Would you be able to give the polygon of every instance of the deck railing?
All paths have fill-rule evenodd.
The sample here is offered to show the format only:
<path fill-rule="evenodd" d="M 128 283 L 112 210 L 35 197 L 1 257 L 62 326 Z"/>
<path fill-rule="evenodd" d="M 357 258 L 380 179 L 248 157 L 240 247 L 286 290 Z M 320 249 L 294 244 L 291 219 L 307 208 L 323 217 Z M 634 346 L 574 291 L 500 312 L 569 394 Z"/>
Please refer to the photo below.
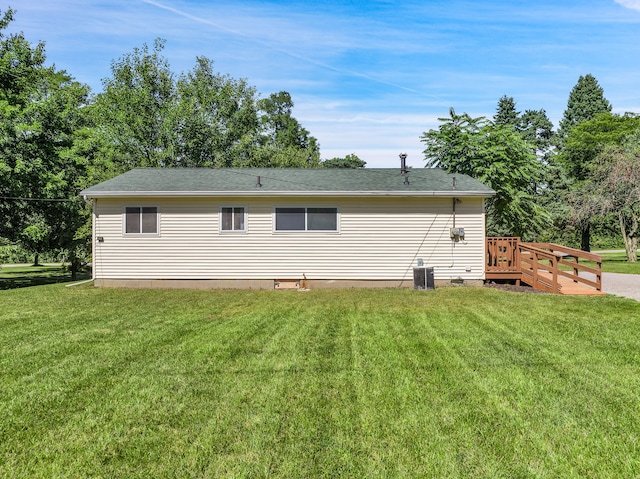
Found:
<path fill-rule="evenodd" d="M 594 254 L 552 243 L 522 243 L 518 237 L 487 237 L 487 262 L 485 275 L 487 279 L 509 279 L 514 280 L 519 284 L 521 280 L 536 289 L 555 293 L 559 293 L 562 286 L 560 278 L 565 278 L 576 284 L 584 285 L 602 291 L 601 257 Z M 595 267 L 582 264 L 579 260 L 596 262 Z"/>
<path fill-rule="evenodd" d="M 567 278 L 573 282 L 594 288 L 598 291 L 602 291 L 602 260 L 601 256 L 564 246 L 551 243 L 519 243 L 519 248 L 522 261 L 522 280 L 534 287 L 541 286 L 535 289 L 543 289 L 547 286 L 551 287 L 551 292 L 560 292 L 560 286 L 558 281 L 559 277 Z M 581 263 L 580 260 L 592 261 L 597 265 L 593 267 Z M 549 273 L 552 277 L 552 283 L 548 285 L 548 279 Z M 548 273 L 541 275 L 540 271 Z M 528 279 L 533 281 L 529 283 Z"/>
<path fill-rule="evenodd" d="M 512 272 L 520 270 L 519 250 L 518 245 L 520 242 L 520 237 L 487 237 L 487 261 L 486 272 Z"/>

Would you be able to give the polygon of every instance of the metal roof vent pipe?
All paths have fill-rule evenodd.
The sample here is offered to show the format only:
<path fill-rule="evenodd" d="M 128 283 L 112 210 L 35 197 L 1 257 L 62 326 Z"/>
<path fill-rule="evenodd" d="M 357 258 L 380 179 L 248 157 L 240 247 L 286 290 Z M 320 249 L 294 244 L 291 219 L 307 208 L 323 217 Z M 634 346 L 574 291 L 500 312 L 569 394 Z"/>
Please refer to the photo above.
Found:
<path fill-rule="evenodd" d="M 406 159 L 408 155 L 406 153 L 402 153 L 399 155 L 401 162 L 401 167 L 400 171 L 401 175 L 406 175 L 407 173 Z"/>
<path fill-rule="evenodd" d="M 263 186 L 261 183 L 261 178 L 262 177 L 258 176 L 257 177 L 256 187 L 260 187 L 259 188 Z"/>

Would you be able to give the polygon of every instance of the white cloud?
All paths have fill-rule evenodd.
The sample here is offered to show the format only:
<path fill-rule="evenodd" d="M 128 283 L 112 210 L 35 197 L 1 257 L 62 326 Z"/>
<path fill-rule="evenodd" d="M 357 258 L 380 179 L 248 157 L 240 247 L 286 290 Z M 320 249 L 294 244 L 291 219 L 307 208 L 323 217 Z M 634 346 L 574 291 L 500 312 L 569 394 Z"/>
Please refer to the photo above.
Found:
<path fill-rule="evenodd" d="M 623 6 L 623 7 L 631 9 L 640 11 L 640 0 L 615 0 L 615 2 Z"/>

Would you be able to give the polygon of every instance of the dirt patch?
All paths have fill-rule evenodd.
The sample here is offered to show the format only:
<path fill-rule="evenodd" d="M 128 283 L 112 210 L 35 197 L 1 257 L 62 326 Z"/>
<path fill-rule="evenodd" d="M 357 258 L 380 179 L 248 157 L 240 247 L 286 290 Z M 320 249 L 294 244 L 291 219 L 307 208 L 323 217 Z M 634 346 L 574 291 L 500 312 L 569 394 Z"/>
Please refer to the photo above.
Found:
<path fill-rule="evenodd" d="M 543 294 L 548 294 L 544 291 L 536 290 L 531 287 L 526 285 L 522 285 L 518 286 L 514 284 L 493 282 L 485 282 L 484 287 L 502 290 L 504 291 L 524 293 Z"/>

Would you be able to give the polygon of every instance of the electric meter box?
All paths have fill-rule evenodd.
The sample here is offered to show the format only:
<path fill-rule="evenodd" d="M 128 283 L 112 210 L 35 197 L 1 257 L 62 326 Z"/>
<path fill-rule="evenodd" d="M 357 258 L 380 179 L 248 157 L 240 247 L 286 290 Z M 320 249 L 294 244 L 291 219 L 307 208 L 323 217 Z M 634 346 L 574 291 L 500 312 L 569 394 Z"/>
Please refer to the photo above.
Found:
<path fill-rule="evenodd" d="M 464 239 L 465 233 L 465 232 L 464 228 L 458 227 L 454 228 L 450 228 L 450 236 L 452 240 L 457 241 Z"/>

